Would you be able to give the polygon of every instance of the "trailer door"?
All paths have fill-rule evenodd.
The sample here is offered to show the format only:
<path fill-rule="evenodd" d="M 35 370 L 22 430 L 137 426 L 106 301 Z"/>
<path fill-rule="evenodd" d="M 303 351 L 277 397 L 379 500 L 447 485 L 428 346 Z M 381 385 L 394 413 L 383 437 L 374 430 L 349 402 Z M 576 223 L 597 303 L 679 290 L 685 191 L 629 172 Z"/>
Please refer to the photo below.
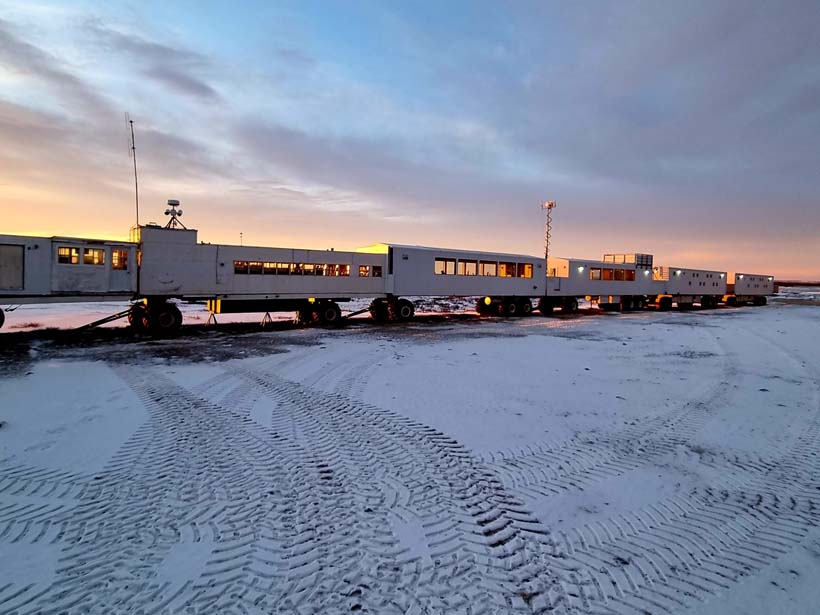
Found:
<path fill-rule="evenodd" d="M 0 244 L 0 290 L 22 290 L 24 286 L 24 245 Z"/>

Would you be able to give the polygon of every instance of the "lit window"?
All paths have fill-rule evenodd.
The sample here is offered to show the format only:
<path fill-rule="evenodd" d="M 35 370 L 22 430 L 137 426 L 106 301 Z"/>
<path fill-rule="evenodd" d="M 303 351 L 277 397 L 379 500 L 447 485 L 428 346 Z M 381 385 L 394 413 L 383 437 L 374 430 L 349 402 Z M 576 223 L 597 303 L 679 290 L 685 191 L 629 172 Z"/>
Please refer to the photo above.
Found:
<path fill-rule="evenodd" d="M 479 268 L 480 266 L 480 275 L 485 276 L 496 276 L 497 270 L 497 263 L 494 262 L 480 261 Z"/>
<path fill-rule="evenodd" d="M 620 269 L 615 269 L 614 272 L 614 280 L 619 281 L 624 281 L 625 279 L 625 274 L 624 270 Z"/>
<path fill-rule="evenodd" d="M 235 274 L 248 274 L 248 261 L 240 261 L 234 260 L 234 270 Z"/>
<path fill-rule="evenodd" d="M 341 264 L 336 266 L 338 271 L 337 275 L 340 276 L 349 276 L 350 274 L 350 270 L 351 266 L 348 264 Z"/>
<path fill-rule="evenodd" d="M 434 269 L 435 274 L 440 275 L 455 275 L 456 271 L 456 263 L 455 259 L 435 258 Z"/>
<path fill-rule="evenodd" d="M 382 266 L 378 266 L 374 265 L 372 268 L 372 277 L 378 277 L 378 278 L 382 277 Z"/>
<path fill-rule="evenodd" d="M 249 274 L 254 275 L 263 275 L 263 263 L 259 261 L 251 261 L 249 264 Z"/>
<path fill-rule="evenodd" d="M 614 280 L 614 273 L 613 269 L 609 268 L 603 268 L 601 274 L 601 279 L 609 281 Z"/>
<path fill-rule="evenodd" d="M 278 262 L 276 265 L 276 275 L 289 275 L 290 271 L 290 263 Z"/>
<path fill-rule="evenodd" d="M 303 275 L 315 275 L 315 268 L 314 264 L 304 264 L 303 267 Z"/>
<path fill-rule="evenodd" d="M 128 250 L 113 249 L 111 255 L 112 253 L 112 270 L 128 270 Z"/>
<path fill-rule="evenodd" d="M 79 252 L 78 248 L 64 247 L 58 247 L 58 263 L 65 264 L 79 264 Z"/>
<path fill-rule="evenodd" d="M 526 278 L 532 278 L 533 272 L 533 267 L 531 263 L 517 263 L 517 277 Z"/>
<path fill-rule="evenodd" d="M 457 271 L 458 275 L 464 275 L 473 276 L 477 275 L 478 271 L 478 265 L 477 261 L 473 260 L 458 260 L 458 269 Z"/>
<path fill-rule="evenodd" d="M 266 275 L 276 275 L 276 263 L 272 262 L 263 262 L 263 273 Z"/>
<path fill-rule="evenodd" d="M 326 267 L 328 267 L 324 264 L 316 264 L 315 267 L 315 275 L 320 276 L 324 276 L 326 273 Z"/>
<path fill-rule="evenodd" d="M 302 275 L 303 271 L 303 265 L 300 263 L 290 263 L 290 275 Z"/>
<path fill-rule="evenodd" d="M 635 281 L 636 271 L 631 269 L 624 271 L 624 280 L 627 281 Z"/>
<path fill-rule="evenodd" d="M 360 265 L 359 268 L 359 277 L 370 277 L 370 266 L 368 265 Z"/>
<path fill-rule="evenodd" d="M 602 275 L 602 271 L 601 268 L 590 268 L 589 277 L 590 280 L 601 280 Z"/>
<path fill-rule="evenodd" d="M 88 265 L 104 265 L 105 261 L 105 250 L 99 249 L 85 248 L 83 256 L 83 264 Z"/>
<path fill-rule="evenodd" d="M 499 277 L 515 277 L 516 267 L 515 263 L 505 262 L 499 262 L 498 273 Z"/>

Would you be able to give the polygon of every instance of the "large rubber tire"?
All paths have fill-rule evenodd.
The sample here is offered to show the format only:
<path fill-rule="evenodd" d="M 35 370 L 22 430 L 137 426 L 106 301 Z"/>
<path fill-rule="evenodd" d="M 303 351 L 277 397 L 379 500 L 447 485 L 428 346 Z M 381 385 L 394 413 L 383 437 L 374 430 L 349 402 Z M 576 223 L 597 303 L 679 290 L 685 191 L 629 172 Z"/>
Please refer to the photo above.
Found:
<path fill-rule="evenodd" d="M 633 299 L 630 297 L 622 297 L 620 304 L 620 310 L 624 312 L 628 312 L 634 309 Z"/>
<path fill-rule="evenodd" d="M 646 299 L 643 297 L 639 297 L 635 299 L 634 304 L 634 309 L 637 311 L 641 311 L 645 309 L 646 307 Z"/>
<path fill-rule="evenodd" d="M 514 300 L 502 301 L 504 302 L 499 303 L 499 315 L 507 317 L 514 317 L 519 315 L 519 309 L 518 303 Z"/>
<path fill-rule="evenodd" d="M 667 311 L 671 310 L 673 302 L 671 297 L 661 297 L 658 303 L 658 309 L 661 311 Z"/>
<path fill-rule="evenodd" d="M 488 306 L 484 303 L 484 298 L 483 297 L 477 300 L 475 309 L 478 315 L 486 315 Z"/>
<path fill-rule="evenodd" d="M 383 323 L 387 321 L 389 317 L 387 302 L 383 299 L 374 299 L 369 306 L 369 311 L 372 319 L 378 323 Z"/>
<path fill-rule="evenodd" d="M 396 303 L 395 309 L 398 320 L 404 322 L 411 320 L 414 316 L 415 312 L 415 307 L 413 303 L 406 299 L 399 299 Z"/>
<path fill-rule="evenodd" d="M 332 301 L 328 301 L 321 304 L 318 309 L 317 312 L 318 319 L 322 324 L 335 326 L 340 324 L 342 320 L 342 313 L 341 309 L 337 303 Z"/>
<path fill-rule="evenodd" d="M 767 304 L 767 298 L 764 296 L 758 296 L 754 298 L 753 303 L 754 306 L 763 306 Z"/>
<path fill-rule="evenodd" d="M 562 305 L 562 309 L 564 313 L 574 313 L 578 312 L 578 300 L 574 297 L 569 297 L 564 300 Z"/>
<path fill-rule="evenodd" d="M 182 314 L 179 309 L 175 304 L 167 302 L 160 302 L 147 305 L 143 322 L 147 329 L 154 335 L 172 335 L 178 333 L 181 327 L 183 319 Z"/>
<path fill-rule="evenodd" d="M 726 302 L 725 302 L 728 307 L 736 307 L 738 306 L 738 302 L 736 297 L 735 296 L 731 296 L 727 298 Z"/>
<path fill-rule="evenodd" d="M 141 303 L 134 303 L 131 307 L 127 318 L 130 328 L 135 331 L 143 331 L 146 327 L 145 319 L 146 315 L 145 305 Z"/>
<path fill-rule="evenodd" d="M 538 311 L 544 316 L 549 316 L 553 314 L 554 307 L 553 303 L 543 298 L 539 302 L 538 307 Z"/>
<path fill-rule="evenodd" d="M 693 309 L 693 303 L 689 302 L 680 302 L 682 303 L 678 303 L 678 307 L 679 311 L 689 311 Z"/>
<path fill-rule="evenodd" d="M 533 308 L 531 301 L 527 298 L 522 298 L 524 299 L 519 300 L 519 313 L 523 316 L 529 316 L 532 314 Z"/>
<path fill-rule="evenodd" d="M 4 311 L 0 308 L 0 327 L 1 329 L 5 321 L 5 315 Z"/>

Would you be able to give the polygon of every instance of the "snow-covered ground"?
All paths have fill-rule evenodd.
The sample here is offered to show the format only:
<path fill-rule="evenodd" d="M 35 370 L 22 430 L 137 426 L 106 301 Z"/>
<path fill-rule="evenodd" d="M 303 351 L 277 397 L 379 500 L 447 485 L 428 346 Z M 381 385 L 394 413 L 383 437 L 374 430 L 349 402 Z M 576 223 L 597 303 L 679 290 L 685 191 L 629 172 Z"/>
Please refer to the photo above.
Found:
<path fill-rule="evenodd" d="M 157 342 L 100 341 L 94 345 L 37 338 L 0 348 L 0 583 L 0 613 L 516 613 L 521 612 L 749 614 L 818 613 L 820 564 L 820 307 L 775 303 L 767 307 L 682 313 L 646 313 L 476 321 L 228 334 L 216 331 Z"/>

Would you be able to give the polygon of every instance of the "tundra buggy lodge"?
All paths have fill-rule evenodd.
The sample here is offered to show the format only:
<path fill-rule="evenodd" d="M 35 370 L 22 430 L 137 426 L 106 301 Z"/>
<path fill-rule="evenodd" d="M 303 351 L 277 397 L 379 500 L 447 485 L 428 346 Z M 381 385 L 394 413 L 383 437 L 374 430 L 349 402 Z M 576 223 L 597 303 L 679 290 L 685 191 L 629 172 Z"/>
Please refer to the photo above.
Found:
<path fill-rule="evenodd" d="M 478 296 L 477 312 L 504 316 L 529 315 L 535 306 L 542 314 L 577 311 L 580 298 L 592 301 L 605 310 L 639 310 L 651 305 L 660 309 L 729 306 L 748 304 L 764 305 L 775 289 L 772 275 L 693 269 L 682 266 L 654 266 L 652 254 L 606 254 L 601 261 L 551 257 L 545 265 L 543 257 L 380 243 L 349 252 L 198 243 L 197 233 L 176 222 L 176 201 L 169 201 L 172 219 L 164 228 L 154 224 L 136 226 L 127 242 L 61 237 L 0 236 L 0 304 L 127 300 L 134 301 L 127 316 L 132 327 L 158 333 L 174 331 L 182 325 L 182 314 L 171 300 L 206 301 L 212 313 L 296 311 L 304 322 L 337 323 L 343 315 L 338 304 L 356 298 L 373 298 L 369 311 L 375 321 L 412 319 L 415 307 L 407 296 Z M 5 319 L 0 308 L 0 327 Z"/>

